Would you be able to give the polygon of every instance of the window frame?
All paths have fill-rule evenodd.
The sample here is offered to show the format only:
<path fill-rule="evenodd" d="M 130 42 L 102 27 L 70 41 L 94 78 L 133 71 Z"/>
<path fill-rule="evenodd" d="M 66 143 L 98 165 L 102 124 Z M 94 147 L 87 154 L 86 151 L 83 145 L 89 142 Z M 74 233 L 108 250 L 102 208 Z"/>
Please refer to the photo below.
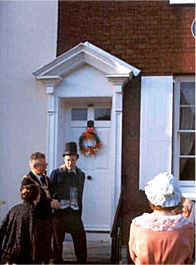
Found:
<path fill-rule="evenodd" d="M 195 0 L 169 0 L 169 3 L 172 4 L 195 4 Z"/>
<path fill-rule="evenodd" d="M 180 162 L 180 143 L 179 145 L 180 137 L 179 138 L 180 134 L 182 131 L 190 131 L 190 130 L 180 130 L 180 86 L 181 82 L 195 82 L 195 80 L 194 76 L 183 76 L 179 77 L 175 77 L 174 80 L 174 105 L 173 112 L 174 110 L 173 117 L 173 160 L 172 162 L 173 172 L 176 177 L 179 178 Z M 196 192 L 196 185 L 195 181 L 181 180 L 179 180 L 182 191 L 183 192 L 187 194 L 192 194 L 191 198 L 192 197 L 196 197 L 195 190 Z M 196 130 L 192 130 L 191 131 L 196 132 Z"/>
<path fill-rule="evenodd" d="M 77 102 L 77 104 L 72 104 L 69 109 L 69 119 L 71 123 L 71 126 L 83 126 L 84 122 L 86 125 L 88 120 L 93 120 L 94 122 L 94 126 L 98 128 L 101 127 L 106 126 L 106 127 L 110 126 L 111 122 L 112 122 L 112 104 L 109 102 L 100 103 L 102 102 L 98 103 L 88 104 L 81 104 L 79 107 Z M 95 109 L 98 108 L 109 108 L 111 111 L 111 113 L 110 120 L 95 120 Z M 82 108 L 86 108 L 87 110 L 87 120 L 72 120 L 72 109 L 79 109 Z"/>

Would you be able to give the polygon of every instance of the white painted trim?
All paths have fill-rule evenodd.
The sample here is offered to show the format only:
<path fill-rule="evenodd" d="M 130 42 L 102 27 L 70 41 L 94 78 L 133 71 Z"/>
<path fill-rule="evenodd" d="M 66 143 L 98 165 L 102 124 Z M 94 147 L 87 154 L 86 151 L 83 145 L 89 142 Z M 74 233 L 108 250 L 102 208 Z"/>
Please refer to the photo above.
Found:
<path fill-rule="evenodd" d="M 122 86 L 124 81 L 128 76 L 130 79 L 130 73 L 136 75 L 141 71 L 101 49 L 87 42 L 78 45 L 57 58 L 49 64 L 42 67 L 33 73 L 36 79 L 43 84 L 48 95 L 48 168 L 49 174 L 52 169 L 56 167 L 57 162 L 58 128 L 59 127 L 58 120 L 58 111 L 60 102 L 62 98 L 69 99 L 71 104 L 77 101 L 82 95 L 84 103 L 84 94 L 80 95 L 77 94 L 70 99 L 69 94 L 69 93 L 63 96 L 58 97 L 58 89 L 56 89 L 63 80 L 63 83 L 70 70 L 76 70 L 78 65 L 86 64 L 90 65 L 99 70 L 110 84 L 110 86 L 113 90 L 111 92 L 112 101 L 108 96 L 104 97 L 102 94 L 97 97 L 98 100 L 104 103 L 107 102 L 112 102 L 111 127 L 112 134 L 111 137 L 111 151 L 112 157 L 109 162 L 112 170 L 112 175 L 113 183 L 111 183 L 112 191 L 112 199 L 111 220 L 110 229 L 112 228 L 113 220 L 120 195 L 121 189 L 121 169 L 122 163 L 121 159 L 122 147 Z M 90 95 L 87 91 L 86 98 L 90 103 Z M 95 121 L 98 126 L 100 121 Z M 67 86 L 65 82 L 63 86 Z M 94 99 L 96 103 L 96 98 Z"/>
<path fill-rule="evenodd" d="M 196 191 L 195 190 L 192 192 L 182 192 L 182 194 L 184 197 L 194 201 L 196 201 Z"/>
<path fill-rule="evenodd" d="M 54 94 L 52 93 L 48 93 L 48 142 L 47 146 L 48 162 L 48 174 L 55 168 L 56 164 L 56 158 L 55 160 L 56 154 L 56 139 L 57 135 L 56 130 L 57 118 L 57 113 L 58 109 L 57 100 Z M 48 89 L 47 90 L 48 92 Z"/>
<path fill-rule="evenodd" d="M 179 174 L 179 160 L 180 148 L 177 142 L 179 142 L 180 136 L 179 134 L 175 133 L 176 128 L 179 128 L 179 120 L 180 122 L 178 107 L 177 108 L 179 101 L 180 103 L 180 92 L 179 94 L 180 88 L 180 82 L 177 82 L 174 78 L 174 98 L 173 115 L 173 163 L 172 168 L 173 166 L 173 171 L 174 175 L 178 178 Z"/>
<path fill-rule="evenodd" d="M 170 0 L 170 4 L 195 4 L 195 0 Z"/>
<path fill-rule="evenodd" d="M 111 227 L 112 227 L 114 215 L 116 210 L 120 194 L 121 186 L 121 163 L 122 141 L 122 83 L 125 78 L 119 77 L 114 78 L 116 79 L 121 78 L 120 86 L 118 80 L 113 81 L 113 87 L 112 108 L 111 121 L 108 121 L 109 123 L 112 122 L 112 142 L 111 146 L 113 155 L 115 153 L 114 159 L 110 159 L 111 167 L 113 170 L 112 174 L 114 175 L 113 179 L 115 183 L 111 183 L 112 189 L 113 191 L 111 195 L 113 204 L 111 214 L 112 212 L 110 227 L 104 228 L 100 231 L 110 231 Z M 52 169 L 56 167 L 57 161 L 57 148 L 58 126 L 58 107 L 61 99 L 55 96 L 55 91 L 51 85 L 46 87 L 46 91 L 48 95 L 48 172 L 50 173 Z M 88 227 L 85 229 L 95 231 L 93 230 L 99 231 L 98 227 Z M 95 121 L 97 126 L 99 127 L 99 122 L 101 125 L 101 121 Z M 76 122 L 76 126 L 78 126 L 78 122 Z"/>
<path fill-rule="evenodd" d="M 121 159 L 122 155 L 122 83 L 121 86 L 117 85 L 116 85 L 113 93 L 112 108 L 112 153 L 115 154 L 112 161 L 111 162 L 114 176 L 115 176 L 113 185 L 113 189 L 112 200 L 113 202 L 111 222 L 111 226 L 112 228 L 113 220 L 114 216 L 117 208 L 121 190 L 121 171 L 122 163 Z"/>
<path fill-rule="evenodd" d="M 84 42 L 86 43 L 81 43 L 63 54 L 48 64 L 40 68 L 33 73 L 36 79 L 41 80 L 46 79 L 56 79 L 60 80 L 64 78 L 70 71 L 83 64 L 88 64 L 94 67 L 103 72 L 107 75 L 113 75 L 124 76 L 132 72 L 135 76 L 139 74 L 140 70 L 130 65 L 116 57 L 103 50 L 88 42 Z"/>
<path fill-rule="evenodd" d="M 174 109 L 174 118 L 173 125 L 174 123 L 173 130 L 173 163 L 172 168 L 173 166 L 173 172 L 176 177 L 179 178 L 180 158 L 179 160 L 180 154 L 180 144 L 179 146 L 180 140 L 180 132 L 186 131 L 188 130 L 179 130 L 180 126 L 180 113 L 179 109 L 180 99 L 180 83 L 183 82 L 195 82 L 195 77 L 193 76 L 179 76 L 174 78 L 174 106 L 173 111 Z M 186 194 L 186 196 L 193 198 L 193 196 L 196 200 L 196 183 L 193 181 L 179 181 L 182 193 Z M 189 130 L 189 132 L 195 132 L 195 130 Z M 185 155 L 186 158 L 189 155 Z"/>
<path fill-rule="evenodd" d="M 173 94 L 173 77 L 169 76 L 148 76 L 142 77 L 141 88 L 141 102 L 140 125 L 140 148 L 139 185 L 139 189 L 143 190 L 147 182 L 155 176 L 161 172 L 167 171 L 171 174 L 172 166 L 172 136 Z"/>
<path fill-rule="evenodd" d="M 92 53 L 94 52 L 95 53 L 103 58 L 107 61 L 107 60 L 111 62 L 111 64 L 116 66 L 117 68 L 117 69 L 116 73 L 118 74 L 122 73 L 120 74 L 126 73 L 133 72 L 136 77 L 140 72 L 140 70 L 134 67 L 120 59 L 105 51 L 104 50 L 97 47 L 91 43 L 87 41 L 83 44 L 85 45 L 85 49 L 89 48 Z"/>
<path fill-rule="evenodd" d="M 111 219 L 110 228 L 104 228 L 100 230 L 106 229 L 103 231 L 108 231 L 112 228 L 113 220 L 117 206 L 120 194 L 121 188 L 121 168 L 122 160 L 121 162 L 122 144 L 122 83 L 126 79 L 119 76 L 113 79 L 108 81 L 112 81 L 113 86 L 112 107 L 111 121 L 108 123 L 112 123 L 111 128 L 112 133 L 111 138 L 112 138 L 111 142 L 112 154 L 115 154 L 113 158 L 112 157 L 110 161 L 111 165 L 109 166 L 113 169 L 112 171 L 113 177 L 111 178 L 115 181 L 111 184 L 113 192 L 111 193 L 112 199 L 113 206 L 112 204 Z M 56 153 L 57 146 L 58 124 L 57 116 L 58 109 L 58 105 L 60 101 L 55 95 L 55 89 L 54 94 L 50 95 L 56 103 L 52 105 L 55 109 L 53 112 L 54 115 L 49 117 L 50 124 L 55 124 L 55 130 L 49 125 L 49 145 L 50 145 L 48 154 L 49 158 L 49 171 L 54 168 L 57 162 L 57 151 Z M 101 121 L 96 121 L 98 128 Z M 78 122 L 76 122 L 75 126 L 78 126 Z M 87 230 L 92 229 L 88 227 Z M 95 229 L 98 231 L 98 228 Z M 52 104 L 50 103 L 48 106 Z M 117 80 L 120 79 L 121 81 Z M 96 107 L 96 102 L 95 105 Z"/>
<path fill-rule="evenodd" d="M 106 226 L 103 226 L 103 228 L 101 228 L 97 226 L 85 226 L 85 230 L 89 231 L 98 232 L 104 231 L 105 232 L 110 232 L 110 227 Z"/>
<path fill-rule="evenodd" d="M 94 121 L 94 126 L 97 128 L 110 128 L 111 126 L 111 121 Z M 71 123 L 72 125 L 70 126 L 77 128 L 83 127 L 85 122 L 85 125 L 87 121 L 72 121 Z M 90 120 L 93 118 L 88 118 L 88 120 Z"/>
<path fill-rule="evenodd" d="M 63 79 L 59 76 L 37 76 L 36 79 L 39 80 L 44 80 L 48 79 L 49 80 L 54 80 L 52 79 L 57 80 L 61 80 Z"/>

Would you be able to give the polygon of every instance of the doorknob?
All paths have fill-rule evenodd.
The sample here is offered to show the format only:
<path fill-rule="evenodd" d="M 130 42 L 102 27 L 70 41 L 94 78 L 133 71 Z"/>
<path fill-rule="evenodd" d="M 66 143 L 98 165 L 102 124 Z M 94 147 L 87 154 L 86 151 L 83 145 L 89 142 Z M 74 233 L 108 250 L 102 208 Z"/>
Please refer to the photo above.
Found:
<path fill-rule="evenodd" d="M 87 178 L 88 180 L 92 180 L 92 176 L 88 175 Z"/>

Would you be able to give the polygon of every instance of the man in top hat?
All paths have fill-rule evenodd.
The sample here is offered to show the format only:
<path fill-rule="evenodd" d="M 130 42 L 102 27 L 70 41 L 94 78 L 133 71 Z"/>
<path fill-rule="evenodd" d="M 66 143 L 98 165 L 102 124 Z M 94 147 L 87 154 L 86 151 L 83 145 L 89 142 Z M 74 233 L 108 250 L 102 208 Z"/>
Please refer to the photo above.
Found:
<path fill-rule="evenodd" d="M 77 146 L 75 142 L 70 142 L 65 144 L 65 153 L 63 154 L 64 160 L 64 164 L 58 168 L 52 171 L 50 176 L 50 180 L 52 188 L 52 193 L 54 198 L 60 202 L 60 209 L 55 210 L 53 218 L 54 253 L 55 255 L 53 262 L 57 264 L 63 263 L 62 256 L 62 250 L 65 233 L 70 233 L 72 237 L 77 261 L 80 265 L 86 263 L 87 256 L 86 235 L 84 229 L 83 223 L 81 218 L 82 212 L 82 199 L 85 177 L 85 175 L 76 165 L 79 156 L 77 152 Z"/>

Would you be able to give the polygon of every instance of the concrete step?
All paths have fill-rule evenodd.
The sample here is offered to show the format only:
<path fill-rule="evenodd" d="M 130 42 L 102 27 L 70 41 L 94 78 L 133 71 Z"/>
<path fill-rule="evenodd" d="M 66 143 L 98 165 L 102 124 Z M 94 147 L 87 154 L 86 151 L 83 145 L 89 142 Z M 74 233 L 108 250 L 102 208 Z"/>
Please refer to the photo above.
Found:
<path fill-rule="evenodd" d="M 88 264 L 109 264 L 110 262 L 111 244 L 110 240 L 99 240 L 101 239 L 95 240 L 89 240 L 88 238 L 87 242 L 87 246 L 88 258 L 87 260 Z M 67 264 L 75 263 L 76 261 L 73 244 L 72 240 L 65 240 L 63 244 L 63 258 Z"/>

